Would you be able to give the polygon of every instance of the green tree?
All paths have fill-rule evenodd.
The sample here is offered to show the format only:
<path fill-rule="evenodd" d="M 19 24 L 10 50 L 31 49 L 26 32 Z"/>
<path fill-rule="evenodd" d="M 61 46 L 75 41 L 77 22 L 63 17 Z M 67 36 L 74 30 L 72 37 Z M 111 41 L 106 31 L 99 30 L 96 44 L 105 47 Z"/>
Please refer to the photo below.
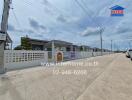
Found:
<path fill-rule="evenodd" d="M 15 47 L 14 50 L 22 50 L 23 49 L 21 45 L 19 45 Z"/>
<path fill-rule="evenodd" d="M 21 40 L 21 48 L 22 46 L 24 50 L 31 50 L 32 49 L 30 41 L 28 37 L 22 37 Z"/>

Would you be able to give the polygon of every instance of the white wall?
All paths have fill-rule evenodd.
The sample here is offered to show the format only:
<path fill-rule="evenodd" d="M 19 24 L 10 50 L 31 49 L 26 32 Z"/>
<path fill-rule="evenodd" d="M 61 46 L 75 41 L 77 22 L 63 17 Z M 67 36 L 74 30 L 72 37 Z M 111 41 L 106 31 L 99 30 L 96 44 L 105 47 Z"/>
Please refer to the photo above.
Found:
<path fill-rule="evenodd" d="M 16 50 L 5 50 L 4 55 L 4 65 L 7 70 L 19 69 L 28 67 L 39 66 L 42 64 L 40 63 L 48 62 L 48 52 L 46 51 L 32 51 Z"/>
<path fill-rule="evenodd" d="M 130 51 L 130 56 L 132 60 L 132 51 Z"/>
<path fill-rule="evenodd" d="M 24 68 L 36 66 L 40 66 L 42 62 L 43 63 L 49 62 L 48 61 L 48 51 L 33 51 L 17 50 L 5 50 L 4 53 L 4 65 L 7 70 L 19 69 Z M 64 61 L 68 60 L 77 59 L 89 58 L 92 57 L 101 56 L 101 52 L 73 52 L 75 53 L 75 57 L 73 59 L 71 56 L 71 52 L 64 52 Z M 109 54 L 109 52 L 103 52 L 103 55 Z"/>
<path fill-rule="evenodd" d="M 80 52 L 75 52 L 75 58 L 71 58 L 71 52 L 64 52 L 64 60 L 78 59 L 80 59 L 92 57 L 101 56 L 101 52 L 85 52 L 87 51 L 83 52 L 84 51 Z M 106 55 L 111 53 L 110 52 L 103 52 L 102 55 Z"/>

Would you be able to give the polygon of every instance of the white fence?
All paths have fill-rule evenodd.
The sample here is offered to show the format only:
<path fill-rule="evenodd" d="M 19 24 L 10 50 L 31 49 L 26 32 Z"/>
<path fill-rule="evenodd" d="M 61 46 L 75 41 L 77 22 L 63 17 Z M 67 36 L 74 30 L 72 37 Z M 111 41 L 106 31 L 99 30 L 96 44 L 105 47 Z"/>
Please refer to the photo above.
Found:
<path fill-rule="evenodd" d="M 28 67 L 39 66 L 42 64 L 40 63 L 51 61 L 48 59 L 51 59 L 51 52 L 45 51 L 33 51 L 17 50 L 5 50 L 4 53 L 4 65 L 7 70 L 19 69 Z M 92 57 L 99 56 L 101 55 L 101 52 L 64 52 L 64 61 L 76 59 L 80 59 Z M 108 54 L 110 54 L 110 52 L 103 52 L 103 55 Z"/>
<path fill-rule="evenodd" d="M 132 51 L 130 51 L 130 57 L 132 61 Z"/>
<path fill-rule="evenodd" d="M 101 56 L 101 52 L 64 52 L 64 60 L 69 60 L 76 59 L 80 59 L 92 57 Z M 110 52 L 102 52 L 102 55 L 106 55 L 112 53 Z"/>
<path fill-rule="evenodd" d="M 91 52 L 78 52 L 76 53 L 77 55 L 78 60 L 79 59 L 84 58 L 88 58 L 93 56 L 93 53 Z"/>
<path fill-rule="evenodd" d="M 18 69 L 24 68 L 32 66 L 37 66 L 41 65 L 41 62 L 48 62 L 48 52 L 44 51 L 32 51 L 16 50 L 5 50 L 4 55 L 4 65 L 7 70 Z"/>

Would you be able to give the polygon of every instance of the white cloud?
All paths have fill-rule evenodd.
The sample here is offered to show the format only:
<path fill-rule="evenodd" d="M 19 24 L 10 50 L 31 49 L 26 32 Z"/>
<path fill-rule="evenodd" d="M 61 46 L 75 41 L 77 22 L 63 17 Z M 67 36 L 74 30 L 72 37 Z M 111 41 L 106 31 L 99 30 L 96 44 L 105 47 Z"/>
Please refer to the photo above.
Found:
<path fill-rule="evenodd" d="M 98 27 L 87 27 L 87 29 L 82 32 L 81 35 L 84 36 L 90 36 L 100 34 L 98 33 L 102 30 Z"/>
<path fill-rule="evenodd" d="M 88 37 L 86 36 L 91 36 L 95 37 L 94 39 L 95 41 L 97 37 L 98 39 L 97 33 L 98 35 L 100 30 L 97 25 L 95 26 L 92 20 L 92 22 L 91 23 L 91 18 L 73 1 L 75 0 L 38 0 L 40 1 L 36 2 L 33 0 L 27 1 L 31 3 L 30 5 L 20 0 L 17 0 L 13 2 L 13 6 L 19 22 L 20 22 L 21 26 L 21 27 L 18 26 L 12 13 L 11 11 L 9 21 L 10 25 L 9 26 L 9 30 L 14 37 L 13 40 L 16 44 L 15 36 L 12 32 L 18 33 L 21 36 L 26 35 L 24 34 L 30 33 L 31 37 L 36 37 L 38 34 L 38 36 L 44 38 L 40 35 L 42 35 L 45 37 L 51 38 L 58 37 L 62 38 L 62 40 L 64 39 L 68 39 L 72 41 L 74 40 L 68 38 L 70 37 L 74 37 L 76 41 L 82 42 L 80 41 L 85 41 L 85 37 L 87 41 Z M 120 39 L 120 37 L 115 35 L 124 35 L 122 36 L 125 40 L 125 35 L 128 36 L 128 33 L 130 37 L 131 35 L 132 27 L 131 29 L 132 22 L 131 20 L 132 16 L 132 12 L 131 14 L 132 8 L 132 1 L 128 0 L 120 0 L 122 1 L 117 0 L 115 1 L 111 0 L 107 1 L 108 0 L 102 0 L 102 2 L 98 2 L 98 0 L 82 0 L 86 2 L 83 4 L 91 16 L 92 17 L 94 17 L 95 22 L 101 24 L 106 27 L 104 34 L 103 32 L 103 37 L 104 39 L 111 38 Z M 116 5 L 116 4 L 120 5 L 126 8 L 125 11 L 124 17 L 110 17 L 110 7 Z M 73 34 L 75 33 L 80 33 L 78 37 L 75 36 L 79 34 Z M 0 8 L 2 5 L 2 3 L 0 3 Z M 30 15 L 32 17 L 29 19 Z M 80 36 L 81 33 L 83 37 Z M 49 34 L 44 34 L 44 33 L 48 33 Z M 88 39 L 91 41 L 91 38 Z M 82 3 L 82 1 L 79 2 Z M 83 31 L 82 32 L 82 33 L 79 32 Z M 123 33 L 121 34 L 118 33 Z M 62 36 L 59 35 L 64 35 Z M 19 39 L 21 38 L 16 38 Z"/>
<path fill-rule="evenodd" d="M 31 27 L 34 31 L 40 31 L 38 32 L 48 33 L 49 31 L 47 27 L 43 25 L 34 18 L 30 17 L 29 19 L 29 23 Z"/>

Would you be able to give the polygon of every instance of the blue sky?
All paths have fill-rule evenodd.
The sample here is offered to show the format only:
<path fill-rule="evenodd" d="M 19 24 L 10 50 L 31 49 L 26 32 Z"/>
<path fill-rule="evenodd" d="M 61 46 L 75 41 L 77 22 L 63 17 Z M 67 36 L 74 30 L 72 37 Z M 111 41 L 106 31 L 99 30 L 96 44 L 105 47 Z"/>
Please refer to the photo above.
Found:
<path fill-rule="evenodd" d="M 85 13 L 80 6 L 74 1 L 76 0 L 36 0 L 12 0 L 12 4 L 11 7 L 14 8 L 10 10 L 9 24 L 8 28 L 8 32 L 11 37 L 13 41 L 14 47 L 20 44 L 20 37 L 28 35 L 29 37 L 34 38 L 46 40 L 58 39 L 75 43 L 75 44 L 79 44 L 88 45 L 94 47 L 100 47 L 99 37 L 99 33 L 100 29 L 99 27 L 104 28 L 103 37 L 103 47 L 106 48 L 110 48 L 110 40 L 112 39 L 114 43 L 115 49 L 120 48 L 124 49 L 129 47 L 128 43 L 132 37 L 132 28 L 131 26 L 132 22 L 131 17 L 132 19 L 132 1 L 128 0 L 100 0 L 102 1 L 96 0 L 78 0 L 78 2 L 86 9 Z M 125 8 L 125 13 L 124 17 L 111 17 L 110 14 L 110 8 L 115 5 L 119 5 Z M 0 17 L 2 13 L 2 3 L 0 3 Z"/>

